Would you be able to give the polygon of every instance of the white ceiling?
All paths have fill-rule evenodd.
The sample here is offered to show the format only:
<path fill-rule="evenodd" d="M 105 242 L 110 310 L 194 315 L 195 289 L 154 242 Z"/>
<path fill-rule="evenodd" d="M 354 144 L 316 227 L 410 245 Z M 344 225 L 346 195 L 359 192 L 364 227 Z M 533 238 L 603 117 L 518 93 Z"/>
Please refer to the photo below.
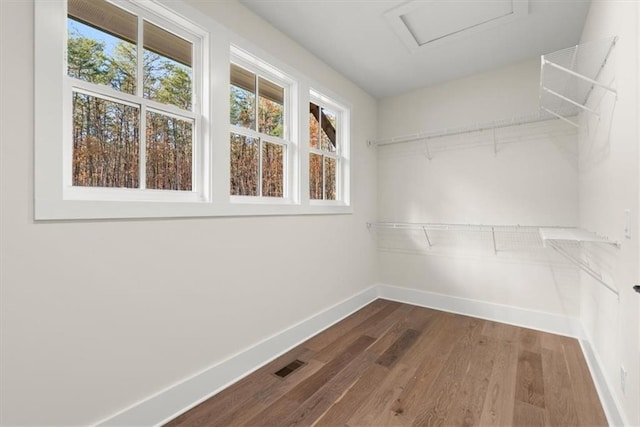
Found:
<path fill-rule="evenodd" d="M 246 6 L 258 14 L 375 97 L 385 97 L 485 71 L 512 63 L 532 58 L 577 44 L 589 9 L 589 0 L 529 0 L 527 9 L 525 0 L 327 0 L 239 0 Z"/>

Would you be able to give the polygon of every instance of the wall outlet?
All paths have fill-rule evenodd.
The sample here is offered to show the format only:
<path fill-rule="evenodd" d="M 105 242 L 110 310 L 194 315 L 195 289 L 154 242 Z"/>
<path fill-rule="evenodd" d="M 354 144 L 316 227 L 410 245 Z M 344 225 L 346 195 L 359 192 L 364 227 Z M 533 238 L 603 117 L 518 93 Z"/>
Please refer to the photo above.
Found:
<path fill-rule="evenodd" d="M 623 366 L 621 366 L 620 369 L 620 384 L 623 395 L 626 394 L 626 382 L 627 372 Z"/>

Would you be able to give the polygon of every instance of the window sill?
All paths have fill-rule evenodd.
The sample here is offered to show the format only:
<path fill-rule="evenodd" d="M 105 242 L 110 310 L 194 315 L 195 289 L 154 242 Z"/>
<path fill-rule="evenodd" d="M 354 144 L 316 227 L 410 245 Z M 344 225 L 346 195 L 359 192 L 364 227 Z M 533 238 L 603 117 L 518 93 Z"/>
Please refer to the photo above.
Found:
<path fill-rule="evenodd" d="M 164 202 L 100 201 L 74 200 L 58 200 L 36 199 L 34 217 L 35 221 L 93 220 L 155 218 L 221 217 L 250 216 L 340 215 L 353 214 L 353 207 L 346 205 L 327 205 L 311 204 L 305 205 L 283 204 L 217 202 L 213 203 L 208 202 L 188 203 Z"/>

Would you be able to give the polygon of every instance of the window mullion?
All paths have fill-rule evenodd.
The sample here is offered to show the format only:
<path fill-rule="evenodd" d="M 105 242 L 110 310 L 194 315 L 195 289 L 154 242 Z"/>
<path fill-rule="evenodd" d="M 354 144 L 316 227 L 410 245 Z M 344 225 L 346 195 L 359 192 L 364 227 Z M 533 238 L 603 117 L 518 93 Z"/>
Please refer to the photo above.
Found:
<path fill-rule="evenodd" d="M 257 73 L 256 72 L 254 76 L 255 80 L 255 103 L 254 107 L 255 121 L 255 131 L 259 133 L 259 106 L 258 108 L 259 102 L 259 77 Z"/>
<path fill-rule="evenodd" d="M 321 199 L 324 200 L 326 199 L 325 194 L 326 196 L 326 179 L 325 160 L 325 156 L 321 155 L 322 175 L 322 195 Z"/>
<path fill-rule="evenodd" d="M 289 192 L 290 170 L 288 166 L 289 156 L 289 149 L 290 149 L 289 145 L 283 145 L 283 156 L 282 160 L 283 168 L 283 198 L 288 199 L 292 197 Z"/>
<path fill-rule="evenodd" d="M 147 126 L 146 105 L 142 102 L 140 110 L 140 119 L 139 152 L 139 185 L 141 189 L 146 189 L 146 141 L 147 131 L 146 133 Z"/>
<path fill-rule="evenodd" d="M 321 159 L 322 181 L 322 189 L 321 200 L 325 200 L 326 183 L 325 164 L 325 158 L 324 151 L 322 147 L 322 106 L 318 104 L 318 112 L 319 110 L 318 119 L 318 148 L 321 154 Z"/>
<path fill-rule="evenodd" d="M 258 142 L 258 177 L 258 191 L 257 193 L 259 197 L 263 197 L 262 186 L 262 180 L 263 170 L 262 166 L 263 156 L 263 139 L 259 137 Z"/>
<path fill-rule="evenodd" d="M 146 106 L 143 101 L 140 106 L 139 131 L 139 189 L 146 189 Z M 136 94 L 142 99 L 144 99 L 144 89 L 143 85 L 144 77 L 144 47 L 143 37 L 144 19 L 140 16 L 138 16 L 137 41 L 137 47 L 136 51 L 137 57 L 137 67 L 136 90 Z"/>

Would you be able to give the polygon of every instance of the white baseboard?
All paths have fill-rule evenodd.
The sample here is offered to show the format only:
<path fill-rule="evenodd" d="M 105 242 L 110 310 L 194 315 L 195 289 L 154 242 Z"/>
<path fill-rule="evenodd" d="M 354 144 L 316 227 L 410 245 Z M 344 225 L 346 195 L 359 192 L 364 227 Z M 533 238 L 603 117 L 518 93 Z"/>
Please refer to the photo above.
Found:
<path fill-rule="evenodd" d="M 582 328 L 578 319 L 572 317 L 520 308 L 516 307 L 451 296 L 419 290 L 394 286 L 379 283 L 378 287 L 380 297 L 386 299 L 479 318 L 566 336 L 582 338 Z"/>
<path fill-rule="evenodd" d="M 378 286 L 373 286 L 272 336 L 267 338 L 247 349 L 177 384 L 171 386 L 139 402 L 96 424 L 100 426 L 152 426 L 161 425 L 200 403 L 289 350 L 378 298 Z"/>
<path fill-rule="evenodd" d="M 200 403 L 279 356 L 378 298 L 391 300 L 514 325 L 577 338 L 580 342 L 610 425 L 625 425 L 624 418 L 604 376 L 602 366 L 593 350 L 578 318 L 439 294 L 414 289 L 378 284 L 367 289 L 279 333 L 267 338 L 251 347 L 183 381 L 153 395 L 96 424 L 100 426 L 154 426 L 163 424 Z"/>
<path fill-rule="evenodd" d="M 604 367 L 598 355 L 593 349 L 589 335 L 585 332 L 585 338 L 580 340 L 580 344 L 590 372 L 608 421 L 609 425 L 618 427 L 630 426 L 631 424 L 627 422 L 625 414 L 619 402 L 614 396 L 612 392 L 613 388 L 605 375 Z"/>

